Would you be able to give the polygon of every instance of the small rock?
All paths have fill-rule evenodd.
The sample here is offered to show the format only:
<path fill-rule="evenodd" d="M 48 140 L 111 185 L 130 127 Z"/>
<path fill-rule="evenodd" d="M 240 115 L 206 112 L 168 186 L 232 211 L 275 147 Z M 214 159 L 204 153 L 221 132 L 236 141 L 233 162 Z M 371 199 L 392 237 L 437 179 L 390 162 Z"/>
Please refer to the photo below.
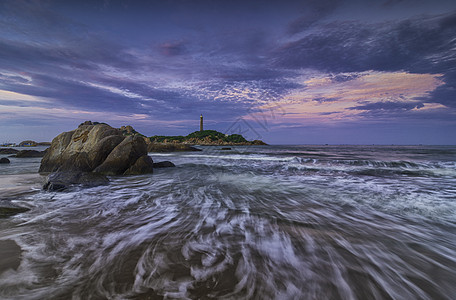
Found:
<path fill-rule="evenodd" d="M 0 148 L 0 154 L 15 154 L 19 152 L 20 151 L 12 148 Z"/>
<path fill-rule="evenodd" d="M 45 151 L 29 150 L 22 150 L 17 153 L 16 153 L 15 157 L 18 158 L 39 157 L 43 157 L 45 155 Z"/>
<path fill-rule="evenodd" d="M 8 201 L 2 200 L 0 200 L 0 218 L 4 218 L 7 217 L 21 213 L 31 210 L 29 208 L 21 207 L 14 204 Z"/>
<path fill-rule="evenodd" d="M 231 150 L 231 148 L 229 147 L 224 147 L 219 150 Z"/>
<path fill-rule="evenodd" d="M 160 168 L 175 167 L 175 164 L 169 161 L 161 161 L 163 162 L 153 163 L 153 167 L 156 168 Z"/>
<path fill-rule="evenodd" d="M 62 191 L 72 186 L 76 185 L 80 185 L 84 187 L 91 187 L 108 184 L 110 180 L 105 176 L 101 174 L 86 172 L 56 172 L 49 175 L 46 182 L 43 186 L 43 190 L 54 191 Z"/>
<path fill-rule="evenodd" d="M 9 164 L 10 162 L 11 161 L 7 158 L 3 157 L 4 158 L 0 158 L 0 164 Z"/>

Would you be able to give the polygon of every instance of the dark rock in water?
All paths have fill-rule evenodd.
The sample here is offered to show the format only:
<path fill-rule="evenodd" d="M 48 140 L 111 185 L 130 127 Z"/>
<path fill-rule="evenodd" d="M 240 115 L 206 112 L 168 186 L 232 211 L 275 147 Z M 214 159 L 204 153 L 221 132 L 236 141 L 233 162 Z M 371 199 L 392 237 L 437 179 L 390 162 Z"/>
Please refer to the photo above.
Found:
<path fill-rule="evenodd" d="M 0 154 L 15 154 L 19 152 L 20 151 L 12 148 L 0 148 Z"/>
<path fill-rule="evenodd" d="M 199 149 L 187 144 L 176 144 L 156 143 L 152 143 L 148 145 L 148 152 L 163 152 L 192 151 L 201 151 L 203 150 Z"/>
<path fill-rule="evenodd" d="M 128 136 L 117 146 L 116 146 L 104 161 L 103 163 L 94 169 L 94 172 L 110 175 L 120 175 L 125 173 L 129 167 L 133 166 L 139 158 L 147 154 L 147 146 L 143 138 L 138 136 Z"/>
<path fill-rule="evenodd" d="M 133 165 L 124 172 L 124 175 L 136 175 L 149 173 L 153 173 L 153 169 L 155 165 L 151 157 L 147 155 L 144 155 L 137 159 L 134 165 Z"/>
<path fill-rule="evenodd" d="M 175 164 L 169 161 L 161 161 L 163 162 L 154 163 L 153 166 L 155 168 L 160 168 L 175 167 Z"/>
<path fill-rule="evenodd" d="M 80 185 L 84 187 L 91 187 L 108 184 L 110 180 L 105 176 L 101 174 L 88 172 L 56 172 L 49 175 L 46 182 L 43 186 L 43 190 L 54 191 L 61 191 L 75 185 Z"/>
<path fill-rule="evenodd" d="M 17 153 L 16 154 L 14 157 L 19 158 L 38 157 L 42 157 L 45 155 L 46 151 L 28 150 L 22 150 Z"/>
<path fill-rule="evenodd" d="M 9 164 L 10 162 L 11 161 L 7 158 L 3 157 L 4 158 L 0 158 L 0 164 Z"/>
<path fill-rule="evenodd" d="M 16 242 L 12 240 L 0 240 L 0 274 L 6 271 L 11 269 L 15 270 L 19 267 L 21 260 L 21 255 L 22 249 L 18 246 Z"/>
<path fill-rule="evenodd" d="M 224 147 L 219 150 L 231 150 L 231 148 L 229 147 Z"/>
<path fill-rule="evenodd" d="M 14 204 L 9 201 L 1 200 L 0 201 L 0 218 L 8 217 L 14 215 L 25 212 L 30 210 L 29 208 L 21 207 Z"/>

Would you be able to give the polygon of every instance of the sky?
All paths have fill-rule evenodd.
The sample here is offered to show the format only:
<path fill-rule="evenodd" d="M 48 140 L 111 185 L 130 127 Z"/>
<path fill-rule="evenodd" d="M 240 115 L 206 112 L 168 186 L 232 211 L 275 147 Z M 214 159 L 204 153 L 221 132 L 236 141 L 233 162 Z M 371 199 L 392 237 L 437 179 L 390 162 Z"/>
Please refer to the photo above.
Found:
<path fill-rule="evenodd" d="M 456 144 L 456 0 L 358 0 L 244 1 L 202 0 L 112 1 L 0 0 L 0 142 L 19 142 L 23 140 L 50 141 L 61 132 L 72 130 L 86 120 L 105 122 L 114 127 L 130 125 L 145 135 L 186 135 L 199 129 L 199 118 L 203 113 L 205 129 L 214 129 L 228 134 L 239 133 L 250 139 L 260 139 L 272 144 Z"/>

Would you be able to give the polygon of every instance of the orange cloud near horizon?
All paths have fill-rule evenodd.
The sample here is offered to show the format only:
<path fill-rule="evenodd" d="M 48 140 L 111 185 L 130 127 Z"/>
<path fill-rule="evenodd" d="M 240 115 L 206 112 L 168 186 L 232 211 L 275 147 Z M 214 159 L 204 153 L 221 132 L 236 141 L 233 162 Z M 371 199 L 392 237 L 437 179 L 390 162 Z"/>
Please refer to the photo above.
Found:
<path fill-rule="evenodd" d="M 300 82 L 305 87 L 294 91 L 273 104 L 276 108 L 280 107 L 271 123 L 298 123 L 302 124 L 321 123 L 331 123 L 341 121 L 354 121 L 364 118 L 361 113 L 366 112 L 361 107 L 370 104 L 390 102 L 404 103 L 422 105 L 418 108 L 412 109 L 413 112 L 426 110 L 447 108 L 439 103 L 425 103 L 418 99 L 425 97 L 439 86 L 443 85 L 442 74 L 419 74 L 403 72 L 381 72 L 367 71 L 369 72 L 343 74 L 352 80 L 335 81 L 334 76 L 326 74 L 317 75 L 310 78 L 301 78 Z M 261 105 L 258 109 L 266 111 L 271 109 L 271 105 Z"/>

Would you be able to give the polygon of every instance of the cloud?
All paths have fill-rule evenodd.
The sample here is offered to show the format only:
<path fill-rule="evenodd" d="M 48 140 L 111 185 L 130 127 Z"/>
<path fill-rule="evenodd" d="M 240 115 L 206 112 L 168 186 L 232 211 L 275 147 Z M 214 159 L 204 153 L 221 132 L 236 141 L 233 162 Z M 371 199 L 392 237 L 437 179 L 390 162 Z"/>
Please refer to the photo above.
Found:
<path fill-rule="evenodd" d="M 360 72 L 368 70 L 391 71 L 406 70 L 412 72 L 442 72 L 448 70 L 447 62 L 456 59 L 454 51 L 455 44 L 454 35 L 456 23 L 452 22 L 454 14 L 443 17 L 431 17 L 407 20 L 399 22 L 388 22 L 373 24 L 362 23 L 354 21 L 336 22 L 330 23 L 320 27 L 299 40 L 286 43 L 276 51 L 276 60 L 278 65 L 289 68 L 311 68 L 331 72 Z"/>
<path fill-rule="evenodd" d="M 287 28 L 287 32 L 290 34 L 295 34 L 307 29 L 311 26 L 315 24 L 329 15 L 342 3 L 338 0 L 312 0 L 305 2 L 306 6 L 303 10 L 303 12 L 301 16 L 290 23 Z"/>
<path fill-rule="evenodd" d="M 456 107 L 456 62 L 456 13 L 437 16 L 429 16 L 404 20 L 370 24 L 351 21 L 328 23 L 306 33 L 305 37 L 284 44 L 276 50 L 273 60 L 277 66 L 292 69 L 313 69 L 325 72 L 340 74 L 363 72 L 370 70 L 389 72 L 405 71 L 412 73 L 425 73 L 442 74 L 442 80 L 446 83 L 427 95 L 427 101 L 439 103 L 452 107 Z M 347 80 L 353 80 L 345 75 L 335 75 L 332 81 L 337 82 Z"/>
<path fill-rule="evenodd" d="M 318 73 L 303 75 L 302 79 L 302 88 L 296 89 L 275 102 L 281 112 L 280 117 L 272 122 L 276 125 L 292 123 L 296 126 L 317 124 L 324 125 L 369 122 L 407 122 L 411 120 L 428 119 L 438 122 L 443 115 L 455 117 L 456 111 L 440 104 L 427 102 L 430 93 L 443 84 L 440 74 L 417 74 L 402 72 L 389 72 L 367 71 L 369 72 L 342 73 L 343 80 L 334 80 L 335 74 Z M 258 111 L 263 111 L 267 105 L 263 105 Z"/>
<path fill-rule="evenodd" d="M 442 79 L 446 84 L 438 87 L 433 91 L 431 92 L 429 96 L 426 100 L 429 101 L 433 101 L 437 103 L 440 103 L 444 105 L 449 107 L 456 108 L 456 70 L 452 70 L 444 75 Z"/>
<path fill-rule="evenodd" d="M 160 49 L 162 54 L 166 56 L 175 56 L 184 54 L 187 52 L 186 43 L 183 41 L 171 41 L 163 43 L 159 47 Z"/>
<path fill-rule="evenodd" d="M 334 102 L 340 100 L 340 98 L 334 97 L 335 98 L 330 97 L 328 98 L 322 97 L 318 97 L 311 100 L 318 102 L 319 103 L 330 102 Z"/>
<path fill-rule="evenodd" d="M 424 107 L 424 104 L 420 102 L 419 103 L 415 103 L 392 101 L 384 101 L 386 102 L 381 102 L 369 103 L 364 105 L 360 105 L 352 107 L 347 108 L 347 109 L 354 110 L 406 110 L 419 109 Z"/>

